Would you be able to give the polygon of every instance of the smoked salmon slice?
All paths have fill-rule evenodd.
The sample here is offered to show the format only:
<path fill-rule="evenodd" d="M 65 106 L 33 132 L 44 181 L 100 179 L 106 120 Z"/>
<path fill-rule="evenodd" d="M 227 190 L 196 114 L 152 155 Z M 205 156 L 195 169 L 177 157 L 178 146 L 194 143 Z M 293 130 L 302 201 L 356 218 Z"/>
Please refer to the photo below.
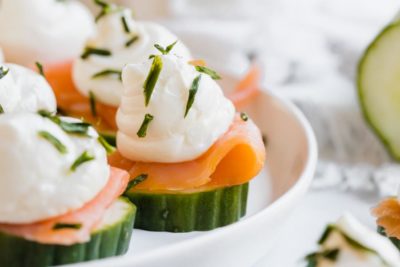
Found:
<path fill-rule="evenodd" d="M 133 179 L 142 174 L 147 174 L 148 178 L 136 186 L 135 190 L 157 191 L 168 190 L 189 190 L 203 187 L 212 188 L 230 186 L 242 184 L 247 182 L 258 174 L 262 168 L 266 157 L 266 153 L 262 138 L 260 131 L 254 123 L 250 120 L 244 121 L 237 115 L 229 130 L 221 137 L 217 141 L 209 150 L 197 159 L 190 161 L 178 163 L 156 163 L 134 162 L 125 159 L 118 151 L 108 157 L 110 165 L 127 170 Z"/>
<path fill-rule="evenodd" d="M 127 186 L 129 179 L 129 174 L 125 171 L 111 167 L 110 177 L 104 189 L 93 199 L 79 209 L 58 217 L 31 224 L 0 224 L 0 232 L 2 232 L 29 240 L 44 244 L 70 245 L 78 243 L 83 243 L 89 241 L 91 233 L 102 218 L 109 206 L 123 193 Z M 66 228 L 62 229 L 53 229 L 56 224 L 79 224 L 81 228 L 77 229 Z"/>
<path fill-rule="evenodd" d="M 93 115 L 92 112 L 89 98 L 81 94 L 75 87 L 72 77 L 72 62 L 67 62 L 62 64 L 47 66 L 44 67 L 45 75 L 55 94 L 57 102 L 59 108 L 70 116 L 84 119 L 86 121 L 91 123 L 99 130 L 107 130 L 116 131 L 117 127 L 115 119 L 117 108 L 112 106 L 106 105 L 96 101 L 96 116 Z"/>
<path fill-rule="evenodd" d="M 389 198 L 379 203 L 378 206 L 372 209 L 372 213 L 377 219 L 377 224 L 385 229 L 385 232 L 388 237 L 394 237 L 400 240 L 400 204 L 397 198 Z"/>
<path fill-rule="evenodd" d="M 244 106 L 248 104 L 260 93 L 260 89 L 261 71 L 257 65 L 253 65 L 246 75 L 237 85 L 235 89 L 232 93 L 228 95 L 228 98 L 234 103 L 235 107 L 239 109 Z"/>

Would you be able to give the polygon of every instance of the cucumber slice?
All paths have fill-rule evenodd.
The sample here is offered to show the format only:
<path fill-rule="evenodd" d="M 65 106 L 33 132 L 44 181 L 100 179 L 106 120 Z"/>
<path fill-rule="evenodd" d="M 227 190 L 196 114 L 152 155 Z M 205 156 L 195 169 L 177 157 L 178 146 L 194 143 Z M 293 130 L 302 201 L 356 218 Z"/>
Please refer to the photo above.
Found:
<path fill-rule="evenodd" d="M 400 240 L 396 238 L 392 237 L 390 237 L 389 240 L 394 244 L 396 248 L 400 251 Z M 378 229 L 378 233 L 386 237 L 387 237 L 385 230 L 383 227 L 379 226 Z"/>
<path fill-rule="evenodd" d="M 89 242 L 70 246 L 54 245 L 49 245 L 41 244 L 23 239 L 18 237 L 0 233 L 0 266 L 19 267 L 42 267 L 80 262 L 120 255 L 124 254 L 128 250 L 136 211 L 136 207 L 129 202 L 126 198 L 118 198 L 107 211 L 100 224 L 93 232 Z"/>
<path fill-rule="evenodd" d="M 400 160 L 400 58 L 400 19 L 398 17 L 382 31 L 368 47 L 361 60 L 358 67 L 358 93 L 362 110 L 367 121 L 371 127 L 386 146 L 389 152 L 395 159 Z"/>
<path fill-rule="evenodd" d="M 125 194 L 137 207 L 137 214 L 135 224 L 135 228 L 153 231 L 182 232 L 199 231 L 204 231 L 231 224 L 237 221 L 244 216 L 246 212 L 248 189 L 248 183 L 244 183 L 246 184 L 205 191 L 164 193 L 131 191 Z"/>

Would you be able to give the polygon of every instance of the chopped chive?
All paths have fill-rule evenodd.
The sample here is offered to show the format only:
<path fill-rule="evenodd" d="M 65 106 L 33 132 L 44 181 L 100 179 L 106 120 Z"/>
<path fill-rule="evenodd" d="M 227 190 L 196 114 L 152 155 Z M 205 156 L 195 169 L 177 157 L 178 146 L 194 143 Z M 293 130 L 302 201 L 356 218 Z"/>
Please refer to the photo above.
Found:
<path fill-rule="evenodd" d="M 221 79 L 221 75 L 220 77 L 217 72 L 211 69 L 204 66 L 195 66 L 195 69 L 199 72 L 209 75 L 212 79 L 217 80 Z"/>
<path fill-rule="evenodd" d="M 94 93 L 91 91 L 89 91 L 89 98 L 90 108 L 91 112 L 94 117 L 97 117 L 96 103 L 96 99 Z"/>
<path fill-rule="evenodd" d="M 165 48 L 158 44 L 155 44 L 154 47 L 158 50 L 164 55 L 166 55 L 171 51 L 178 41 L 176 39 L 176 41 L 169 45 Z"/>
<path fill-rule="evenodd" d="M 322 245 L 327 239 L 330 235 L 333 230 L 335 230 L 335 226 L 331 225 L 328 225 L 324 231 L 318 242 L 319 245 Z"/>
<path fill-rule="evenodd" d="M 148 178 L 148 175 L 146 174 L 143 174 L 139 175 L 129 182 L 125 190 L 124 194 L 125 194 L 131 190 L 133 188 L 144 181 Z"/>
<path fill-rule="evenodd" d="M 146 114 L 144 118 L 143 122 L 140 128 L 137 133 L 137 136 L 141 138 L 145 137 L 147 133 L 147 129 L 150 123 L 154 118 L 151 114 Z"/>
<path fill-rule="evenodd" d="M 51 143 L 61 154 L 64 154 L 68 152 L 67 149 L 67 147 L 58 139 L 53 135 L 50 133 L 46 131 L 39 131 L 38 134 L 41 137 L 45 139 Z"/>
<path fill-rule="evenodd" d="M 103 8 L 109 5 L 107 2 L 100 0 L 94 0 L 94 3 L 100 7 Z"/>
<path fill-rule="evenodd" d="M 4 66 L 0 66 L 0 79 L 1 79 L 8 74 L 9 70 L 10 69 Z"/>
<path fill-rule="evenodd" d="M 43 66 L 41 63 L 37 62 L 35 62 L 36 66 L 38 69 L 40 75 L 44 77 L 45 77 Z"/>
<path fill-rule="evenodd" d="M 166 52 L 164 48 L 160 45 L 158 44 L 154 44 L 154 47 L 162 53 L 163 55 L 167 53 Z"/>
<path fill-rule="evenodd" d="M 155 56 L 153 60 L 153 62 L 148 75 L 143 86 L 144 90 L 145 98 L 145 105 L 147 106 L 150 100 L 156 84 L 162 69 L 163 64 L 162 60 L 160 56 Z"/>
<path fill-rule="evenodd" d="M 125 46 L 128 47 L 135 43 L 135 42 L 139 40 L 139 36 L 137 35 L 134 36 L 125 43 Z"/>
<path fill-rule="evenodd" d="M 123 17 L 122 15 L 121 20 L 125 33 L 130 33 L 130 29 L 126 19 L 124 15 Z"/>
<path fill-rule="evenodd" d="M 249 117 L 248 116 L 245 112 L 242 112 L 241 111 L 240 116 L 243 121 L 248 121 Z"/>
<path fill-rule="evenodd" d="M 191 87 L 189 91 L 189 96 L 187 101 L 185 113 L 184 117 L 186 117 L 188 113 L 194 102 L 196 94 L 197 94 L 198 89 L 201 78 L 201 74 L 200 73 L 193 81 Z"/>
<path fill-rule="evenodd" d="M 105 69 L 105 70 L 98 72 L 92 75 L 92 79 L 100 78 L 101 77 L 115 75 L 117 76 L 120 81 L 121 79 L 122 71 L 118 70 L 110 69 Z"/>
<path fill-rule="evenodd" d="M 0 114 L 3 114 L 4 112 L 3 106 L 0 104 Z"/>
<path fill-rule="evenodd" d="M 98 48 L 90 47 L 86 47 L 82 55 L 81 54 L 81 59 L 86 59 L 90 56 L 92 55 L 105 56 L 110 56 L 112 55 L 111 51 L 107 50 L 108 49 Z"/>
<path fill-rule="evenodd" d="M 60 120 L 59 126 L 67 133 L 74 134 L 87 135 L 89 128 L 91 125 L 91 124 L 84 122 L 68 122 L 62 121 Z"/>
<path fill-rule="evenodd" d="M 340 250 L 338 249 L 329 249 L 322 251 L 309 254 L 305 257 L 305 260 L 308 262 L 307 267 L 315 267 L 318 265 L 318 261 L 323 258 L 332 262 L 335 262 L 337 259 L 340 253 Z"/>
<path fill-rule="evenodd" d="M 103 17 L 108 14 L 112 11 L 112 6 L 106 2 L 101 0 L 94 0 L 94 3 L 101 8 L 101 9 L 100 13 L 96 16 L 95 21 L 96 22 L 97 22 Z"/>
<path fill-rule="evenodd" d="M 106 139 L 105 139 L 101 136 L 99 136 L 98 139 L 97 139 L 99 143 L 103 146 L 107 153 L 108 154 L 110 154 L 114 152 L 115 151 L 115 147 L 109 144 Z"/>
<path fill-rule="evenodd" d="M 178 40 L 176 40 L 176 41 L 166 47 L 166 49 L 165 50 L 167 55 L 172 49 L 173 49 L 176 44 L 177 44 Z"/>
<path fill-rule="evenodd" d="M 95 157 L 91 155 L 86 151 L 84 151 L 74 162 L 71 166 L 70 169 L 71 171 L 75 171 L 79 166 L 86 162 L 87 162 L 91 161 L 95 159 Z"/>
<path fill-rule="evenodd" d="M 78 230 L 82 228 L 82 224 L 78 223 L 72 224 L 74 223 L 57 223 L 53 226 L 53 230 L 57 230 L 68 229 Z"/>
<path fill-rule="evenodd" d="M 91 125 L 89 123 L 81 122 L 69 122 L 63 121 L 57 116 L 46 110 L 39 110 L 38 113 L 41 116 L 49 119 L 59 126 L 61 129 L 67 133 L 72 134 L 78 134 L 87 136 L 88 130 Z"/>

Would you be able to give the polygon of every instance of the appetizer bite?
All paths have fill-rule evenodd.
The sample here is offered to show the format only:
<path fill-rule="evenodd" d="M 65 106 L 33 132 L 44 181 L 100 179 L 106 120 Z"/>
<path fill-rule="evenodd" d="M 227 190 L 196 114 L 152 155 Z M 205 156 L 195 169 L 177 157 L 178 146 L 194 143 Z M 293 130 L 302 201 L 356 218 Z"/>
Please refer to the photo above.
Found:
<path fill-rule="evenodd" d="M 47 111 L 39 111 L 39 113 L 13 113 L 0 115 L 0 133 L 2 142 L 0 142 L 0 168 L 2 172 L 0 179 L 0 266 L 27 267 L 38 267 L 71 263 L 96 259 L 124 254 L 129 246 L 136 208 L 127 200 L 121 197 L 128 184 L 129 174 L 125 171 L 110 167 L 107 163 L 107 155 L 106 151 L 109 147 L 93 128 L 77 119 L 58 117 Z"/>
<path fill-rule="evenodd" d="M 249 181 L 257 175 L 262 168 L 265 160 L 265 150 L 260 131 L 246 114 L 237 114 L 231 101 L 224 96 L 220 87 L 214 79 L 219 77 L 217 73 L 207 68 L 197 68 L 175 54 L 161 53 L 140 64 L 130 64 L 125 67 L 122 74 L 124 89 L 117 115 L 118 132 L 117 137 L 117 145 L 118 151 L 109 157 L 110 164 L 129 171 L 134 187 L 125 194 L 139 207 L 135 227 L 148 230 L 159 231 L 184 232 L 198 230 L 209 230 L 235 222 L 245 215 Z"/>
<path fill-rule="evenodd" d="M 356 220 L 352 215 L 346 214 L 338 220 L 336 224 L 329 224 L 318 242 L 319 250 L 306 256 L 307 267 L 392 267 L 396 267 L 400 265 L 400 257 L 398 252 L 394 246 L 387 240 L 375 232 L 369 229 Z"/>
<path fill-rule="evenodd" d="M 57 106 L 54 94 L 51 88 L 43 76 L 27 68 L 13 64 L 0 64 L 0 113 L 11 113 L 34 112 L 41 110 L 46 110 L 52 112 L 56 112 Z"/>
<path fill-rule="evenodd" d="M 11 62 L 30 67 L 32 67 L 37 60 L 47 64 L 51 64 L 65 61 L 78 56 L 84 45 L 85 40 L 92 34 L 94 28 L 93 17 L 90 12 L 83 4 L 78 1 L 33 0 L 2 0 L 0 7 L 0 45 L 3 49 L 7 62 Z"/>
<path fill-rule="evenodd" d="M 59 107 L 64 113 L 74 117 L 81 117 L 90 122 L 102 133 L 115 138 L 116 127 L 115 116 L 120 100 L 123 88 L 121 80 L 122 68 L 128 63 L 140 63 L 146 61 L 149 54 L 153 54 L 164 48 L 163 52 L 168 52 L 174 47 L 173 53 L 187 59 L 191 57 L 189 51 L 182 43 L 177 41 L 177 37 L 162 26 L 154 23 L 144 22 L 136 22 L 132 16 L 132 10 L 103 1 L 95 0 L 101 9 L 96 19 L 96 33 L 86 41 L 86 46 L 79 57 L 73 60 L 67 61 L 62 64 L 46 67 L 46 76 L 55 91 Z M 154 46 L 155 42 L 159 45 Z"/>
<path fill-rule="evenodd" d="M 379 203 L 372 211 L 373 215 L 377 218 L 378 231 L 383 235 L 389 238 L 396 247 L 400 250 L 400 201 L 399 203 L 400 196 L 396 197 L 398 198 L 394 197 L 388 198 Z"/>

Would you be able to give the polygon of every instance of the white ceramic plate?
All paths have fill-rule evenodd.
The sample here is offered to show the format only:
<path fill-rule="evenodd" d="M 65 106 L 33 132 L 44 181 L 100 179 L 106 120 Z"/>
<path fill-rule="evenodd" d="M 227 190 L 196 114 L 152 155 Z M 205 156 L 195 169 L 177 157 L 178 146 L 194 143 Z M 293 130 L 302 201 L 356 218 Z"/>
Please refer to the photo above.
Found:
<path fill-rule="evenodd" d="M 189 266 L 193 267 L 230 266 L 250 266 L 267 253 L 270 248 L 274 246 L 274 239 L 279 238 L 277 234 L 282 222 L 286 220 L 297 203 L 304 195 L 313 177 L 317 158 L 317 148 L 315 139 L 310 126 L 302 114 L 290 103 L 276 95 L 262 93 L 246 111 L 267 137 L 267 160 L 266 167 L 250 184 L 248 211 L 246 217 L 237 223 L 208 232 L 174 233 L 149 232 L 140 230 L 134 230 L 131 248 L 125 256 L 86 263 L 73 265 L 77 267 L 126 267 Z M 232 88 L 235 80 L 224 77 L 223 88 Z"/>

